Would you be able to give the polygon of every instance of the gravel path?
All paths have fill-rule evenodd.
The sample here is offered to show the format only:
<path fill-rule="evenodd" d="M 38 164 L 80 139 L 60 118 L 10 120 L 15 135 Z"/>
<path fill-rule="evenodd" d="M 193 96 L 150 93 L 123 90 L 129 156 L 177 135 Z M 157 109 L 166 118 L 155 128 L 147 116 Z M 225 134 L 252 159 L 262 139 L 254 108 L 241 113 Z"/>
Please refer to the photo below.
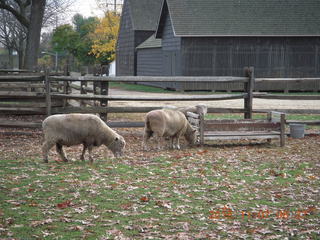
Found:
<path fill-rule="evenodd" d="M 254 99 L 253 104 L 253 109 L 315 109 L 320 110 L 320 100 L 296 100 L 298 101 L 290 100 L 283 100 L 261 99 Z M 179 107 L 186 106 L 194 105 L 200 102 L 194 101 L 175 101 L 177 102 L 169 101 L 115 101 L 111 101 L 109 106 L 157 106 L 174 105 Z M 181 93 L 150 93 L 133 91 L 129 91 L 111 88 L 109 91 L 109 94 L 114 95 L 142 96 L 154 96 L 154 97 L 166 95 L 181 95 Z M 243 108 L 243 99 L 238 99 L 236 100 L 210 101 L 205 102 L 209 107 L 232 108 Z"/>

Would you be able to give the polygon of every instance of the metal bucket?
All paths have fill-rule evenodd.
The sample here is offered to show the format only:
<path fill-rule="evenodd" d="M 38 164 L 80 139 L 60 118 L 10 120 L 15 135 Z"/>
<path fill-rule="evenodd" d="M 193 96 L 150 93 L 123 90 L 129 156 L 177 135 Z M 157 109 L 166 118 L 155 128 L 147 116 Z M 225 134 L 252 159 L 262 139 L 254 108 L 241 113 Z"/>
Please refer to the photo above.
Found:
<path fill-rule="evenodd" d="M 305 125 L 303 124 L 292 124 L 288 125 L 290 126 L 290 136 L 293 138 L 303 138 L 304 136 Z"/>

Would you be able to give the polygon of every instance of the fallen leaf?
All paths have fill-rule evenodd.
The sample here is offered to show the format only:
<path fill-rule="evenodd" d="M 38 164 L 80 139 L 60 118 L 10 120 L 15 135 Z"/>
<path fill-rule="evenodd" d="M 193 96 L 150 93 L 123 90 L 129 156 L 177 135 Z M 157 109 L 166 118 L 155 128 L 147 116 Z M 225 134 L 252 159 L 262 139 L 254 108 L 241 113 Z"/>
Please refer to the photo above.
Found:
<path fill-rule="evenodd" d="M 71 206 L 71 202 L 72 201 L 68 200 L 67 201 L 60 203 L 57 204 L 56 207 L 62 209 L 66 208 Z"/>

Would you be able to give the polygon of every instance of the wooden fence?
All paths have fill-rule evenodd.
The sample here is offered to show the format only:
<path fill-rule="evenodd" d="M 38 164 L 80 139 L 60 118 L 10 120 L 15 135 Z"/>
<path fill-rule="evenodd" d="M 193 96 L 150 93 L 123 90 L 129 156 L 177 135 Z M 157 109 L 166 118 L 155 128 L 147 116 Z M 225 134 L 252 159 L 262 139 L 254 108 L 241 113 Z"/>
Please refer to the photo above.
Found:
<path fill-rule="evenodd" d="M 262 93 L 253 93 L 255 82 L 273 81 L 275 79 L 270 79 L 254 78 L 254 68 L 246 69 L 246 77 L 230 77 L 226 76 L 220 77 L 149 77 L 142 76 L 128 77 L 95 77 L 84 76 L 80 77 L 60 76 L 51 76 L 48 74 L 26 75 L 12 75 L 0 76 L 0 114 L 43 114 L 48 115 L 60 113 L 98 113 L 105 117 L 109 113 L 143 113 L 163 107 L 159 105 L 152 107 L 115 107 L 109 106 L 109 101 L 193 101 L 197 102 L 210 101 L 217 101 L 235 99 L 243 99 L 244 103 L 244 109 L 232 108 L 209 108 L 208 113 L 244 113 L 244 118 L 251 118 L 253 112 L 266 112 L 266 110 L 258 109 L 253 110 L 252 107 L 253 98 L 279 99 L 302 100 L 300 99 L 313 100 L 320 100 L 320 95 L 314 95 L 307 96 L 297 95 L 278 95 Z M 109 83 L 114 82 L 130 83 L 135 82 L 160 82 L 197 82 L 201 83 L 206 82 L 218 84 L 235 83 L 240 83 L 244 85 L 243 93 L 231 94 L 187 95 L 181 95 L 165 94 L 160 97 L 112 95 L 109 94 Z M 5 121 L 0 119 L 0 127 L 39 127 L 41 123 L 31 123 L 11 122 Z M 269 110 L 286 112 L 287 113 L 311 113 L 320 114 L 318 110 L 267 109 Z M 130 123 L 107 123 L 114 127 L 142 127 L 143 123 L 132 122 Z M 288 79 L 288 82 L 305 81 L 320 81 L 320 78 L 306 79 Z M 72 106 L 68 105 L 68 100 L 76 100 L 80 102 L 79 106 Z M 93 106 L 86 106 L 88 102 L 95 103 Z"/>

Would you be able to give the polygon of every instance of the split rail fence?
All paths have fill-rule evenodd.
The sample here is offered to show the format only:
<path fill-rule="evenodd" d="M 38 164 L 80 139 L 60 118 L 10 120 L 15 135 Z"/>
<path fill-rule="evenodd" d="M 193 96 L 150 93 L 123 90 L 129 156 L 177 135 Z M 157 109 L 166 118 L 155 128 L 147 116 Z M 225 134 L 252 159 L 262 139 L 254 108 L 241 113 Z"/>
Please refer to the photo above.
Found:
<path fill-rule="evenodd" d="M 253 67 L 245 69 L 245 77 L 231 77 L 227 76 L 217 77 L 153 77 L 145 76 L 123 77 L 103 77 L 83 76 L 79 77 L 63 76 L 52 76 L 48 74 L 19 75 L 21 74 L 0 76 L 0 111 L 1 115 L 8 114 L 29 114 L 33 115 L 40 114 L 48 115 L 62 113 L 98 113 L 107 120 L 107 113 L 145 113 L 154 109 L 162 108 L 162 106 L 146 107 L 125 107 L 121 106 L 113 107 L 108 104 L 112 101 L 154 101 L 158 102 L 169 101 L 193 101 L 197 102 L 218 101 L 236 99 L 243 99 L 244 103 L 244 108 L 209 108 L 208 113 L 244 113 L 244 118 L 248 119 L 252 118 L 252 112 L 259 112 L 264 113 L 270 111 L 277 111 L 289 113 L 314 114 L 320 114 L 318 110 L 267 109 L 269 110 L 257 109 L 253 110 L 253 98 L 277 99 L 300 100 L 320 100 L 320 95 L 278 95 L 262 93 L 254 93 L 254 85 L 256 82 L 271 81 L 279 81 L 279 79 L 255 79 Z M 113 82 L 123 83 L 142 82 L 166 82 L 213 82 L 218 84 L 233 83 L 242 83 L 244 88 L 242 93 L 228 94 L 192 95 L 185 95 L 165 94 L 161 97 L 143 96 L 139 96 L 109 95 L 109 84 Z M 36 128 L 41 126 L 41 122 L 14 122 L 5 120 L 0 118 L 0 127 L 25 127 Z M 113 127 L 143 127 L 143 122 L 106 122 Z M 294 83 L 298 81 L 320 81 L 320 78 L 305 79 L 286 79 L 286 81 Z M 79 106 L 71 106 L 67 103 L 71 100 L 75 100 L 79 102 Z M 320 124 L 320 121 L 314 121 L 309 124 Z M 88 106 L 88 103 L 93 104 L 93 106 Z"/>

